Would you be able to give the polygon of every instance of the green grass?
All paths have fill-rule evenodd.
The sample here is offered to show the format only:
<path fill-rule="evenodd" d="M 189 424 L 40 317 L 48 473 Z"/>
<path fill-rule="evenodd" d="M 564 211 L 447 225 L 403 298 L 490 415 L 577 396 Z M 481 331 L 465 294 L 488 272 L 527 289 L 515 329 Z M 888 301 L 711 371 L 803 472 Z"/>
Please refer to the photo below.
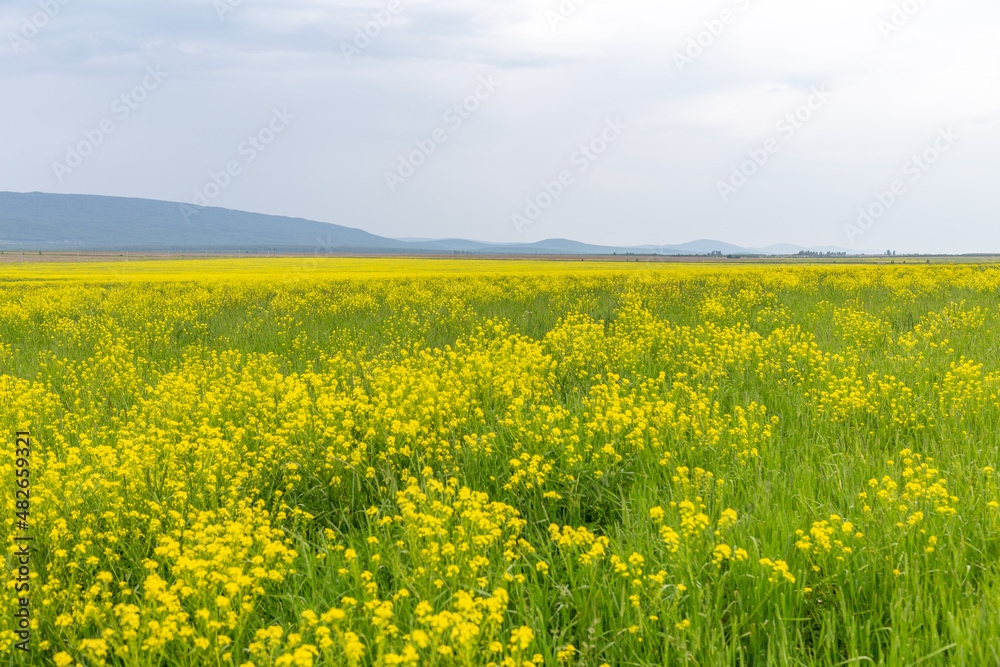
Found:
<path fill-rule="evenodd" d="M 117 512 L 122 544 L 96 566 L 73 575 L 85 590 L 105 568 L 128 587 L 113 603 L 141 598 L 147 558 L 159 559 L 161 576 L 175 576 L 177 563 L 154 554 L 160 532 L 149 530 L 153 501 L 178 512 L 161 530 L 191 530 L 196 511 L 220 508 L 229 495 L 261 501 L 298 555 L 289 572 L 230 633 L 234 664 L 249 660 L 255 630 L 277 623 L 294 632 L 304 610 L 326 611 L 363 590 L 360 571 L 341 574 L 343 548 L 355 549 L 380 586 L 380 599 L 407 589 L 394 608 L 399 634 L 380 643 L 369 611 L 360 611 L 353 627 L 368 647 L 367 660 L 402 647 L 402 636 L 421 626 L 413 607 L 420 598 L 442 612 L 462 589 L 484 597 L 499 585 L 509 588 L 510 601 L 493 633 L 504 645 L 518 626 L 534 628 L 533 654 L 552 664 L 569 643 L 577 650 L 566 662 L 583 665 L 927 665 L 1000 663 L 1000 516 L 997 479 L 1000 415 L 996 269 L 962 267 L 838 267 L 557 275 L 226 283 L 5 285 L 0 301 L 0 374 L 30 383 L 6 392 L 0 420 L 10 433 L 28 421 L 42 445 L 36 461 L 40 535 L 62 518 L 77 536 L 105 511 Z M 421 579 L 419 554 L 392 546 L 403 525 L 379 527 L 367 508 L 392 516 L 409 475 L 470 488 L 518 510 L 530 549 L 508 563 L 499 544 L 487 548 L 486 587 L 463 575 L 439 588 Z M 8 664 L 48 664 L 59 650 L 93 663 L 80 641 L 118 623 L 110 608 L 79 616 L 69 628 L 54 625 L 58 613 L 83 614 L 63 562 L 42 539 L 34 566 L 42 581 L 68 593 L 35 593 L 36 640 L 50 643 L 27 662 L 15 651 Z M 928 457 L 954 500 L 908 499 L 882 503 L 868 481 L 888 476 L 901 486 Z M 109 658 L 115 665 L 222 664 L 223 647 L 200 653 L 180 642 L 165 649 Z M 605 556 L 592 566 L 550 538 L 549 524 L 586 528 L 609 541 Z M 808 554 L 796 533 L 835 514 L 856 528 L 836 533 L 853 551 Z M 682 536 L 674 554 L 649 511 L 665 507 L 667 524 L 682 533 L 679 502 L 700 502 L 711 526 Z M 165 447 L 121 464 L 123 487 L 77 486 L 89 479 L 114 479 L 108 452 L 123 458 L 142 434 Z M 404 416 L 416 424 L 408 453 L 391 449 L 392 420 Z M 552 467 L 530 486 L 517 481 L 522 454 Z M 609 558 L 643 557 L 642 574 L 619 575 Z M 721 543 L 747 550 L 748 559 L 713 561 L 713 548 Z M 678 478 L 680 466 L 708 471 L 723 484 Z M 734 433 L 741 413 L 770 436 Z M 785 560 L 795 581 L 776 575 L 760 559 Z M 716 522 L 727 507 L 736 511 L 738 522 L 715 535 Z M 654 416 L 668 402 L 693 422 Z M 284 507 L 308 511 L 313 520 L 274 517 Z M 490 661 L 484 645 L 464 658 L 477 664 Z M 364 464 L 343 458 L 363 441 Z M 334 649 L 317 660 L 340 664 Z M 521 573 L 523 581 L 504 581 L 503 573 Z M 663 570 L 662 584 L 645 578 Z"/>

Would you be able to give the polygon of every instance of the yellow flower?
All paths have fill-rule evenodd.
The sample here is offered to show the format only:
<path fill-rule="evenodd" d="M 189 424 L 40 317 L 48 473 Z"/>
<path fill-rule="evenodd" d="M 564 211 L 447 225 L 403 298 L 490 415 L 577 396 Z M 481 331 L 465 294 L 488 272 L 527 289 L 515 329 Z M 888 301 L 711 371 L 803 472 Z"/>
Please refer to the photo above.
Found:
<path fill-rule="evenodd" d="M 344 635 L 344 655 L 351 661 L 355 662 L 359 661 L 364 654 L 365 648 L 363 644 L 355 633 L 347 631 Z"/>
<path fill-rule="evenodd" d="M 577 650 L 572 644 L 568 644 L 557 652 L 557 660 L 560 662 L 565 662 L 569 660 L 576 654 Z"/>
<path fill-rule="evenodd" d="M 534 639 L 534 634 L 530 627 L 525 626 L 521 626 L 513 631 L 512 630 L 510 644 L 522 651 L 527 649 Z"/>

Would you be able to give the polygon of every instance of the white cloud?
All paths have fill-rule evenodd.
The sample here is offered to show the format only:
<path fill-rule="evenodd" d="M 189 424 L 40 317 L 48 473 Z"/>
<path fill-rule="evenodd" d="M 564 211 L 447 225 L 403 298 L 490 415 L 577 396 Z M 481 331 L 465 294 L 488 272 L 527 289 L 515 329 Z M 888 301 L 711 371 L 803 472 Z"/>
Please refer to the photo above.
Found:
<path fill-rule="evenodd" d="M 546 12 L 559 11 L 560 0 L 400 0 L 401 9 L 349 64 L 340 50 L 389 1 L 245 0 L 220 20 L 211 0 L 71 1 L 18 54 L 0 40 L 0 75 L 7 102 L 0 110 L 7 157 L 0 165 L 0 189 L 86 192 L 183 200 L 277 104 L 295 109 L 300 118 L 286 136 L 222 195 L 219 205 L 327 220 L 393 236 L 462 236 L 493 240 L 529 240 L 559 236 L 604 243 L 667 243 L 708 236 L 755 246 L 784 241 L 844 245 L 843 225 L 862 202 L 941 126 L 955 125 L 967 138 L 920 183 L 920 191 L 882 220 L 871 238 L 906 249 L 1000 250 L 1000 231 L 993 223 L 1000 199 L 991 184 L 1000 133 L 1000 93 L 993 84 L 1000 68 L 1000 7 L 988 0 L 928 1 L 885 40 L 878 27 L 903 0 L 844 0 L 834 3 L 775 0 L 680 2 L 574 0 L 578 8 L 553 27 Z M 172 77 L 80 170 L 58 184 L 50 165 L 150 63 L 161 63 Z M 521 238 L 510 223 L 510 214 L 612 114 L 628 119 L 629 131 Z M 443 122 L 442 111 L 466 97 L 478 77 L 492 72 L 504 86 L 467 120 L 405 186 L 392 194 L 382 178 L 400 154 Z M 832 98 L 730 202 L 720 203 L 714 185 L 746 151 L 775 133 L 775 124 L 822 84 Z M 735 17 L 681 73 L 673 57 L 727 8 Z M 7 36 L 38 8 L 32 1 L 18 0 L 0 8 L 0 36 Z"/>

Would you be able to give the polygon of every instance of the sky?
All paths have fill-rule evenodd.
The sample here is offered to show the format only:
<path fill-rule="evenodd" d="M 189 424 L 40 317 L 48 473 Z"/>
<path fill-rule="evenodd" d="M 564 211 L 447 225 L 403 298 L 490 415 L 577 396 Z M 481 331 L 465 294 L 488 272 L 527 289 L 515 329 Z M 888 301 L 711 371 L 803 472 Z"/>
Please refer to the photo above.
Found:
<path fill-rule="evenodd" d="M 707 237 L 751 248 L 781 243 L 885 252 L 1000 252 L 1000 168 L 1000 5 L 994 0 L 614 0 L 281 0 L 5 0 L 0 7 L 0 190 L 92 194 L 159 199 L 321 220 L 396 238 L 463 238 L 510 243 L 559 238 L 614 245 L 668 245 Z"/>

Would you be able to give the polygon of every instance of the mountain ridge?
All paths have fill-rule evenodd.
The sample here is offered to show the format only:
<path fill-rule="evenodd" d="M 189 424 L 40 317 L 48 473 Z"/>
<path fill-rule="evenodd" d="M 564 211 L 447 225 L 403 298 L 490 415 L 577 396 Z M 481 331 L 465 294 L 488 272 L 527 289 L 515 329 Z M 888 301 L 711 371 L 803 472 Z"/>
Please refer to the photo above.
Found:
<path fill-rule="evenodd" d="M 816 252 L 851 252 L 839 247 L 807 248 L 781 243 L 767 248 L 746 248 L 719 241 L 704 239 L 679 244 L 628 246 L 597 245 L 557 238 L 527 243 L 484 242 L 464 239 L 390 238 L 372 234 L 362 229 L 301 218 L 263 214 L 216 207 L 204 207 L 158 200 L 97 195 L 0 192 L 0 248 L 42 250 L 139 250 L 172 249 L 252 250 L 271 249 L 289 251 L 380 253 L 459 253 L 517 255 L 560 254 L 616 254 L 708 255 L 713 253 L 751 255 L 794 254 L 804 250 Z"/>

